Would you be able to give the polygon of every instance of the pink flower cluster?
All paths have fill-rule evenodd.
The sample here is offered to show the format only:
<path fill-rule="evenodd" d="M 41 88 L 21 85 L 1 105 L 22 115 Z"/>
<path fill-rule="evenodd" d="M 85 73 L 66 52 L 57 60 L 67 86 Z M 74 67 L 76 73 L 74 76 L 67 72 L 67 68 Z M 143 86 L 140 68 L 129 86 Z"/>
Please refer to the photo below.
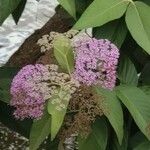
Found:
<path fill-rule="evenodd" d="M 37 119 L 41 117 L 43 114 L 44 105 L 46 100 L 45 98 L 44 98 L 48 91 L 46 90 L 48 89 L 45 80 L 49 74 L 48 68 L 43 65 L 39 64 L 35 64 L 37 65 L 28 65 L 22 68 L 14 78 L 11 85 L 11 93 L 12 97 L 11 102 L 11 106 L 14 106 L 16 109 L 14 113 L 14 114 L 17 119 L 32 118 L 32 119 L 37 118 Z M 44 90 L 40 89 L 44 87 Z"/>
<path fill-rule="evenodd" d="M 99 85 L 102 87 L 110 90 L 114 88 L 116 80 L 116 68 L 118 61 L 119 55 L 119 51 L 117 47 L 108 40 L 104 39 L 96 40 L 98 39 L 92 38 L 87 38 L 77 41 L 75 44 L 75 53 L 76 57 L 75 70 L 74 74 L 75 78 L 76 79 L 84 84 L 89 85 Z"/>

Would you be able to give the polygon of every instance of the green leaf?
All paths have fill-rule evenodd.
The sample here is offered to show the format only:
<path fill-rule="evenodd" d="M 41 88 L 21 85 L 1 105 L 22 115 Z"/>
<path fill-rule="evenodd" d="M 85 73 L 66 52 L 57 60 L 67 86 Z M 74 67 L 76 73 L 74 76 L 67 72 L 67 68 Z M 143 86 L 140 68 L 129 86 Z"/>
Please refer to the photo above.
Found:
<path fill-rule="evenodd" d="M 88 137 L 86 138 L 88 139 L 79 139 L 79 150 L 105 150 L 107 145 L 108 135 L 108 131 L 106 121 L 103 119 L 97 119 L 95 123 L 93 124 L 92 131 Z"/>
<path fill-rule="evenodd" d="M 94 1 L 92 0 L 75 0 L 76 5 L 76 9 L 77 19 L 80 17 L 85 10 L 91 3 L 92 2 Z"/>
<path fill-rule="evenodd" d="M 54 41 L 53 45 L 54 47 L 54 54 L 59 64 L 62 68 L 62 69 L 66 70 L 70 75 L 72 71 L 73 71 L 74 67 L 74 59 L 73 48 L 72 48 L 70 40 L 67 37 L 63 36 L 58 36 Z"/>
<path fill-rule="evenodd" d="M 92 4 L 87 8 L 81 17 L 77 22 L 74 27 L 76 29 L 82 29 L 90 27 L 94 27 L 103 25 L 108 22 L 119 18 L 123 15 L 126 10 L 128 3 L 129 5 L 129 0 L 106 0 L 94 0 Z"/>
<path fill-rule="evenodd" d="M 9 15 L 16 9 L 18 5 L 21 1 L 22 0 L 0 0 L 0 25 L 2 25 L 2 24 Z"/>
<path fill-rule="evenodd" d="M 139 88 L 147 95 L 150 97 L 150 86 L 140 86 Z"/>
<path fill-rule="evenodd" d="M 127 56 L 122 56 L 124 57 L 121 57 L 118 69 L 118 77 L 121 83 L 121 84 L 134 85 L 136 86 L 138 83 L 138 77 L 136 69 L 134 65 L 131 61 Z"/>
<path fill-rule="evenodd" d="M 17 73 L 20 69 L 19 67 L 0 67 L 0 79 L 4 78 L 8 78 L 12 79 Z"/>
<path fill-rule="evenodd" d="M 37 150 L 37 149 L 40 145 L 50 133 L 51 123 L 51 119 L 50 115 L 46 112 L 45 113 L 41 119 L 39 120 L 35 120 L 33 123 L 30 133 L 30 146 L 29 146 L 31 150 Z"/>
<path fill-rule="evenodd" d="M 129 134 L 127 128 L 125 128 L 124 131 L 124 135 L 123 140 L 121 146 L 119 143 L 116 136 L 113 137 L 111 141 L 112 141 L 111 146 L 112 147 L 111 150 L 129 150 L 127 149 L 128 145 L 128 138 Z"/>
<path fill-rule="evenodd" d="M 122 45 L 124 41 L 127 34 L 127 29 L 125 24 L 123 20 L 121 19 L 119 20 L 115 20 L 108 23 L 102 26 L 94 28 L 93 31 L 94 38 L 95 36 L 98 39 L 107 39 L 114 43 L 115 45 L 116 43 L 116 46 L 120 48 Z"/>
<path fill-rule="evenodd" d="M 17 7 L 13 12 L 12 14 L 13 18 L 14 19 L 16 24 L 18 23 L 19 19 L 21 16 L 26 4 L 27 0 L 21 0 L 21 1 Z"/>
<path fill-rule="evenodd" d="M 48 112 L 51 116 L 52 120 L 51 118 L 51 140 L 53 140 L 56 136 L 58 132 L 62 125 L 67 109 L 69 102 L 69 101 L 71 97 L 70 93 L 62 87 L 59 89 L 58 90 L 58 94 L 54 94 L 50 100 L 49 98 L 48 104 L 48 108 L 47 106 Z"/>
<path fill-rule="evenodd" d="M 148 140 L 140 131 L 138 132 L 133 136 L 129 139 L 129 145 L 128 145 L 130 149 L 132 149 L 136 147 L 142 143 L 145 142 L 149 141 Z"/>
<path fill-rule="evenodd" d="M 131 114 L 136 123 L 139 128 L 148 139 L 150 139 L 150 130 L 149 132 L 148 128 L 150 125 L 150 100 L 149 98 L 143 91 L 136 87 L 130 86 L 119 86 L 117 89 L 117 95 L 120 99 L 122 102 L 127 108 Z"/>
<path fill-rule="evenodd" d="M 150 54 L 150 29 L 149 31 L 150 26 L 150 22 L 149 15 L 148 15 L 150 12 L 150 7 L 144 3 L 142 2 L 137 1 L 130 3 L 130 4 L 127 10 L 126 17 L 126 21 L 128 28 L 130 31 L 133 37 L 138 44 L 149 54 Z"/>
<path fill-rule="evenodd" d="M 4 102 L 9 104 L 11 97 L 10 93 L 11 79 L 5 78 L 7 79 L 0 79 L 0 100 Z"/>
<path fill-rule="evenodd" d="M 144 142 L 137 146 L 138 147 L 133 148 L 133 150 L 150 150 L 150 142 L 148 141 L 146 142 Z"/>
<path fill-rule="evenodd" d="M 11 94 L 10 96 L 10 91 L 11 83 L 13 78 L 17 73 L 19 69 L 20 68 L 12 67 L 0 67 L 0 100 L 6 103 L 9 103 L 10 102 Z"/>
<path fill-rule="evenodd" d="M 119 101 L 116 96 L 116 95 L 114 91 L 111 91 L 103 89 L 96 87 L 94 87 L 94 89 L 99 97 L 99 103 L 100 107 L 103 111 L 104 114 L 108 119 L 110 123 L 114 129 L 116 133 L 120 144 L 122 143 L 124 129 L 123 131 L 123 113 L 121 105 Z"/>
<path fill-rule="evenodd" d="M 150 62 L 148 62 L 144 67 L 141 73 L 140 79 L 142 83 L 142 85 L 150 85 Z"/>
<path fill-rule="evenodd" d="M 76 13 L 75 0 L 58 0 L 58 1 L 64 8 L 72 17 L 74 17 L 75 20 L 76 18 Z"/>

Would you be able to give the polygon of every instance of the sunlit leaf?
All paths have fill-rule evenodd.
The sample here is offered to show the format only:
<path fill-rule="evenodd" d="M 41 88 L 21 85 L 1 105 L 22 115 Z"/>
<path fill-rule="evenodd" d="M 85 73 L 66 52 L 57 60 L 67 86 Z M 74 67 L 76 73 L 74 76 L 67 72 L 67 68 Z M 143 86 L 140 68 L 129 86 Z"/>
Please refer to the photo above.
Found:
<path fill-rule="evenodd" d="M 72 48 L 70 40 L 67 37 L 63 36 L 58 36 L 54 41 L 53 46 L 54 44 L 54 54 L 59 64 L 62 68 L 63 69 L 69 73 L 71 73 L 73 71 L 74 67 L 74 59 L 73 48 Z"/>
<path fill-rule="evenodd" d="M 132 86 L 119 86 L 117 89 L 117 95 L 120 99 L 122 102 L 127 108 L 131 114 L 134 120 L 139 128 L 148 139 L 150 139 L 150 132 L 149 128 L 150 124 L 150 101 L 149 96 L 148 96 L 140 89 L 136 87 Z"/>
<path fill-rule="evenodd" d="M 135 1 L 137 2 L 131 2 L 127 10 L 126 17 L 126 21 L 128 28 L 130 31 L 133 37 L 138 44 L 149 54 L 150 54 L 150 29 L 149 31 L 150 26 L 150 22 L 149 15 L 148 15 L 150 12 L 150 7 L 144 3 L 139 1 Z"/>
<path fill-rule="evenodd" d="M 123 15 L 126 10 L 128 3 L 129 5 L 129 0 L 98 0 L 94 0 L 91 4 L 85 11 L 82 15 L 80 19 L 77 22 L 74 27 L 76 29 L 82 29 L 91 27 L 95 27 L 100 26 L 108 22 L 119 18 Z"/>

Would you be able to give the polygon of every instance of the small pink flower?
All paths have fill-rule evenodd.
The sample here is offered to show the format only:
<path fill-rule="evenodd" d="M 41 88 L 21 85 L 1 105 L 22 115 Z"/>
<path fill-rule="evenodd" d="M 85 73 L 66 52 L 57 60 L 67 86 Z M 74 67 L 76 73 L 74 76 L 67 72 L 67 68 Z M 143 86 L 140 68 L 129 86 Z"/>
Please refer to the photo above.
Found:
<path fill-rule="evenodd" d="M 83 39 L 79 41 L 76 42 L 75 47 L 76 62 L 75 63 L 75 70 L 74 75 L 75 79 L 76 79 L 84 84 L 89 85 L 99 85 L 102 87 L 110 90 L 114 88 L 116 80 L 116 66 L 118 62 L 119 55 L 119 51 L 117 47 L 108 40 L 104 39 L 96 40 L 98 39 L 92 38 L 86 38 L 88 39 Z"/>
<path fill-rule="evenodd" d="M 47 67 L 41 64 L 37 64 L 35 65 L 28 65 L 22 68 L 14 78 L 11 85 L 11 93 L 12 97 L 11 101 L 11 105 L 15 107 L 16 109 L 14 113 L 14 114 L 17 119 L 21 119 L 28 118 L 36 119 L 40 118 L 43 114 L 44 105 L 46 100 L 44 97 L 45 93 L 48 91 L 48 87 L 45 86 L 45 91 L 41 90 L 40 90 L 44 85 L 46 81 L 45 78 L 48 78 L 49 74 L 49 71 Z M 46 73 L 48 75 L 45 77 Z"/>

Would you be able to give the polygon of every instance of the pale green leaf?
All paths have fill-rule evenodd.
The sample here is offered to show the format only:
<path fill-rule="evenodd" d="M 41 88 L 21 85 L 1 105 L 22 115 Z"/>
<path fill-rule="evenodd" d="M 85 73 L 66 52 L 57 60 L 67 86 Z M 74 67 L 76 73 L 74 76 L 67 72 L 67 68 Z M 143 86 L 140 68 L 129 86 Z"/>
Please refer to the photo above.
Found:
<path fill-rule="evenodd" d="M 121 145 L 122 142 L 124 129 L 123 131 L 123 113 L 121 105 L 119 101 L 116 96 L 114 91 L 111 91 L 96 87 L 94 87 L 95 92 L 96 91 L 98 97 L 99 94 L 99 104 L 101 109 L 103 110 L 104 114 L 108 119 L 110 123 L 114 129 L 118 138 L 118 140 Z"/>
<path fill-rule="evenodd" d="M 150 13 L 150 6 L 149 6 L 142 2 L 137 1 L 130 3 L 130 4 L 127 10 L 126 17 L 126 21 L 128 28 L 130 31 L 133 37 L 138 44 L 149 54 L 150 54 L 150 29 L 149 31 L 150 25 L 150 21 L 148 13 L 149 15 Z"/>
<path fill-rule="evenodd" d="M 47 108 L 48 110 L 48 112 L 51 116 L 51 140 L 53 140 L 56 136 L 58 132 L 62 125 L 67 109 L 69 102 L 69 101 L 71 97 L 70 93 L 66 90 L 62 88 L 60 89 L 58 89 L 58 94 L 54 94 L 51 99 L 49 99 Z"/>
<path fill-rule="evenodd" d="M 128 3 L 129 5 L 129 0 L 94 0 L 91 5 L 87 8 L 81 17 L 77 22 L 74 27 L 76 29 L 82 29 L 90 27 L 95 27 L 100 26 L 108 22 L 119 18 L 123 15 L 126 10 Z"/>
<path fill-rule="evenodd" d="M 117 89 L 117 95 L 120 99 L 122 102 L 127 108 L 131 114 L 136 123 L 139 128 L 148 139 L 150 139 L 150 130 L 149 132 L 148 128 L 150 124 L 150 98 L 140 89 L 136 87 L 130 86 L 119 86 Z"/>
<path fill-rule="evenodd" d="M 46 111 L 45 113 L 40 120 L 35 120 L 33 123 L 30 133 L 30 146 L 29 144 L 30 150 L 37 150 L 37 149 L 40 145 L 46 138 L 50 133 L 51 123 L 51 117 Z"/>
<path fill-rule="evenodd" d="M 64 8 L 72 17 L 74 17 L 75 20 L 76 18 L 76 13 L 75 0 L 58 0 L 58 1 Z"/>
<path fill-rule="evenodd" d="M 79 150 L 105 150 L 107 145 L 108 136 L 108 132 L 107 125 L 105 121 L 106 120 L 101 119 L 97 119 L 92 128 L 92 131 L 89 136 L 85 139 L 79 139 Z"/>
<path fill-rule="evenodd" d="M 134 65 L 131 61 L 127 56 L 123 56 L 120 60 L 120 61 L 118 69 L 118 77 L 120 80 L 121 84 L 135 85 L 135 87 L 138 83 L 138 77 L 136 69 Z"/>
<path fill-rule="evenodd" d="M 18 5 L 21 1 L 22 0 L 0 0 L 0 25 L 4 22 L 7 17 L 16 9 Z"/>
<path fill-rule="evenodd" d="M 73 46 L 72 48 L 70 40 L 67 37 L 63 36 L 58 36 L 54 41 L 53 45 L 54 47 L 54 53 L 55 57 L 57 60 L 59 64 L 62 68 L 63 69 L 69 73 L 71 74 L 72 70 L 73 72 L 74 66 L 74 61 Z"/>

